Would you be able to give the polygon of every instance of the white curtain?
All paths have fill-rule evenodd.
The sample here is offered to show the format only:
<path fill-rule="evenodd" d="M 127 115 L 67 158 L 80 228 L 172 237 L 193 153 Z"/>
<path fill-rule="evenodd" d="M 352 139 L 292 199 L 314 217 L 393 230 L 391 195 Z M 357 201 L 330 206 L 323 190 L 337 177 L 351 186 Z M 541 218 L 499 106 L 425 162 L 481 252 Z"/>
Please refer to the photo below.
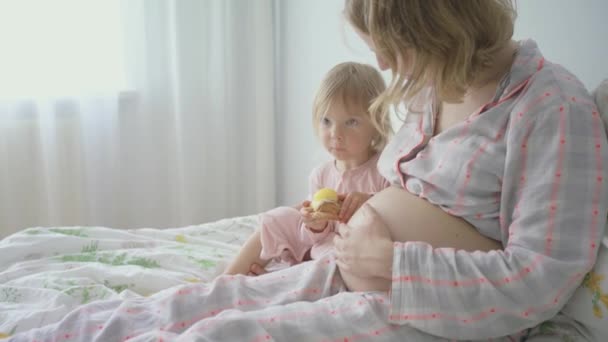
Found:
<path fill-rule="evenodd" d="M 104 44 L 83 44 L 94 37 L 74 39 L 70 45 L 48 44 L 49 40 L 61 41 L 62 36 L 45 36 L 46 30 L 42 27 L 23 45 L 42 44 L 51 49 L 61 49 L 69 55 L 85 56 L 70 65 L 89 59 L 86 68 L 49 73 L 43 81 L 51 86 L 35 92 L 33 86 L 10 96 L 5 83 L 0 88 L 0 235 L 30 226 L 71 225 L 98 225 L 122 228 L 141 227 L 172 227 L 199 223 L 220 218 L 259 212 L 275 205 L 274 115 L 274 44 L 272 0 L 118 0 L 120 33 L 106 38 L 120 43 L 121 64 L 107 64 Z M 103 75 L 119 70 L 124 80 L 117 76 L 114 89 L 101 81 L 102 87 L 79 87 L 76 80 L 59 92 L 51 91 L 64 79 L 91 80 L 97 64 Z M 62 16 L 91 16 L 81 21 L 81 25 L 94 27 L 94 32 L 114 31 L 116 25 L 99 28 L 99 13 L 79 13 L 78 1 L 71 1 L 73 8 Z M 111 0 L 86 1 L 89 10 L 92 2 L 102 7 Z M 6 70 L 16 70 L 22 61 L 11 60 L 15 65 L 4 65 Z M 19 32 L 0 37 L 19 40 Z M 72 26 L 71 32 L 85 31 L 84 26 Z M 47 56 L 43 51 L 32 60 L 39 61 Z M 31 67 L 22 73 L 32 77 Z M 21 47 L 12 40 L 13 50 Z M 44 15 L 52 16 L 52 8 Z"/>

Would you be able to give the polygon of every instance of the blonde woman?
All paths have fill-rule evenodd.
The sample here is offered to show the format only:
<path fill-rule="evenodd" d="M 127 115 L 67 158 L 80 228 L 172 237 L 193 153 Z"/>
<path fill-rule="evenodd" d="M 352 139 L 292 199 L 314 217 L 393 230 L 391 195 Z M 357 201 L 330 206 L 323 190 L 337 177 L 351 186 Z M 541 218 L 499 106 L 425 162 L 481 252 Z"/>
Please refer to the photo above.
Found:
<path fill-rule="evenodd" d="M 608 148 L 602 122 L 592 98 L 578 80 L 564 68 L 545 59 L 533 41 L 512 41 L 514 9 L 509 0 L 454 1 L 442 0 L 346 0 L 345 17 L 377 56 L 379 66 L 393 70 L 393 79 L 386 92 L 372 105 L 372 111 L 386 111 L 388 107 L 402 102 L 418 104 L 420 130 L 405 124 L 385 149 L 379 161 L 379 169 L 388 180 L 401 186 L 379 193 L 340 230 L 342 237 L 336 238 L 337 264 L 350 290 L 391 290 L 387 314 L 390 323 L 411 327 L 431 335 L 460 339 L 502 338 L 512 340 L 541 338 L 576 340 L 592 337 L 579 321 L 560 312 L 594 264 L 606 223 Z M 487 238 L 500 241 L 500 249 L 488 251 Z M 413 212 L 407 208 L 419 206 L 426 208 Z"/>
<path fill-rule="evenodd" d="M 359 207 L 374 194 L 389 186 L 388 182 L 380 175 L 376 165 L 381 151 L 392 132 L 387 112 L 376 111 L 373 116 L 368 109 L 373 100 L 385 90 L 385 83 L 379 72 L 371 66 L 353 62 L 346 62 L 333 67 L 322 80 L 313 104 L 313 126 L 317 136 L 333 159 L 315 168 L 309 178 L 310 200 L 314 193 L 323 188 L 333 189 L 339 193 L 343 200 L 338 219 L 346 222 Z M 265 273 L 265 266 L 273 259 L 282 259 L 285 263 L 296 264 L 308 258 L 317 259 L 333 250 L 333 238 L 335 234 L 335 220 L 313 217 L 310 209 L 310 201 L 306 200 L 298 208 L 286 207 L 276 208 L 260 215 L 260 228 L 252 235 L 226 270 L 224 274 L 240 274 L 257 275 Z"/>
<path fill-rule="evenodd" d="M 562 310 L 587 273 L 594 265 L 608 215 L 608 144 L 600 116 L 588 92 L 569 71 L 545 59 L 533 41 L 512 41 L 515 12 L 509 0 L 346 0 L 344 14 L 377 57 L 379 66 L 393 70 L 393 81 L 369 109 L 374 116 L 405 100 L 410 110 L 409 117 L 384 149 L 378 163 L 382 175 L 394 185 L 372 196 L 346 223 L 338 226 L 340 236 L 335 238 L 335 254 L 259 277 L 225 276 L 208 285 L 188 285 L 172 295 L 164 294 L 137 301 L 137 322 L 121 314 L 119 304 L 106 303 L 94 317 L 118 340 L 127 334 L 146 340 L 158 337 L 161 332 L 149 328 L 150 320 L 160 327 L 166 326 L 159 302 L 167 302 L 184 316 L 161 334 L 167 339 L 183 333 L 184 340 L 229 341 L 242 340 L 244 336 L 253 341 L 442 341 L 446 340 L 549 341 L 603 340 Z M 57 338 L 75 322 L 68 317 L 54 327 L 43 328 L 21 339 Z M 90 307 L 71 316 L 86 315 Z"/>

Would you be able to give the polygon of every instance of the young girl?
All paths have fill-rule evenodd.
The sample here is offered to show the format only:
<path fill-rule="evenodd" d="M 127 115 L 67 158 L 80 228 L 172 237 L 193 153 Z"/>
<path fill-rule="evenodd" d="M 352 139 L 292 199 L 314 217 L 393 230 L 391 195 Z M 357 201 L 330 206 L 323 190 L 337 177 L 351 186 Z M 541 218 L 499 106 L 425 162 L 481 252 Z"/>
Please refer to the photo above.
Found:
<path fill-rule="evenodd" d="M 375 193 L 389 186 L 388 182 L 380 175 L 376 167 L 379 155 L 392 131 L 389 119 L 386 115 L 372 116 L 368 109 L 371 102 L 385 90 L 385 84 L 379 72 L 371 66 L 347 61 L 332 68 L 324 78 L 314 100 L 313 115 L 313 128 L 326 149 L 335 159 L 312 170 L 309 181 L 310 198 L 320 188 L 330 188 L 339 193 L 342 204 L 339 216 L 340 220 L 346 222 L 359 207 Z M 262 214 L 260 220 L 260 228 L 245 244 L 235 259 L 225 272 L 227 274 L 259 274 L 271 259 L 279 257 L 290 264 L 300 263 L 310 253 L 310 258 L 317 259 L 331 250 L 333 246 L 334 230 L 334 221 L 323 219 L 314 219 L 309 209 L 310 201 L 304 201 L 298 208 L 279 207 Z"/>

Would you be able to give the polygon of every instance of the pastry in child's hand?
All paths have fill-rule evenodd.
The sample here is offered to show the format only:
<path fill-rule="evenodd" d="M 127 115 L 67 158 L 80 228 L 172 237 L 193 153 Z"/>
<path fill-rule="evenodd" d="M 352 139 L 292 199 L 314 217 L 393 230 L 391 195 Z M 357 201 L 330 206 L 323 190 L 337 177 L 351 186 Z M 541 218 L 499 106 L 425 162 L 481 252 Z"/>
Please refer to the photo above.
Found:
<path fill-rule="evenodd" d="M 312 216 L 314 219 L 337 220 L 340 209 L 341 203 L 338 197 L 338 195 L 334 190 L 327 188 L 322 188 L 315 193 L 311 202 L 310 208 L 312 209 Z"/>

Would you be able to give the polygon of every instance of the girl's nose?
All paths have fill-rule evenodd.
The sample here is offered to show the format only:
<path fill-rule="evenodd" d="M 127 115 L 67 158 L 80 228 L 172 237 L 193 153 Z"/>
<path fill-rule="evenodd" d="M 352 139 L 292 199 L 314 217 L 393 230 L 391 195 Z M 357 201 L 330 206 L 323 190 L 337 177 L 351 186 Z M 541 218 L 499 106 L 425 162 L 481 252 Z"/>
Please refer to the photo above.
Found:
<path fill-rule="evenodd" d="M 334 127 L 331 132 L 332 136 L 331 134 L 332 138 L 333 138 L 337 140 L 342 140 L 343 138 L 342 133 L 340 129 L 336 127 Z"/>

